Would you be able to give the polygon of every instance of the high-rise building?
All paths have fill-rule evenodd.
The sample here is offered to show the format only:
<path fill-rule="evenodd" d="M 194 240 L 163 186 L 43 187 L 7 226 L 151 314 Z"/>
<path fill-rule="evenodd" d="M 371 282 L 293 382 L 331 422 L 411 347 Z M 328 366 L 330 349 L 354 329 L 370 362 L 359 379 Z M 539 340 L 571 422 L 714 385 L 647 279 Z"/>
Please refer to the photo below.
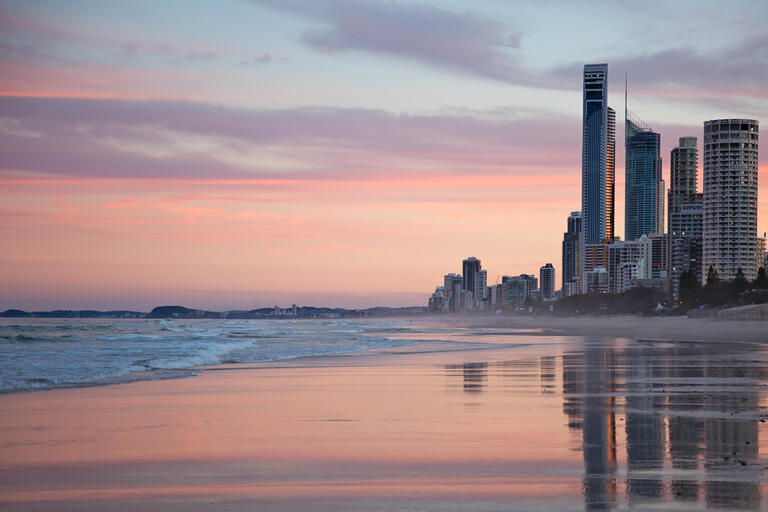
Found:
<path fill-rule="evenodd" d="M 609 272 L 603 267 L 599 266 L 585 272 L 586 293 L 608 293 L 609 289 Z"/>
<path fill-rule="evenodd" d="M 645 279 L 668 279 L 668 270 L 670 250 L 669 238 L 667 234 L 661 233 L 652 233 L 647 236 L 651 242 L 652 259 L 651 260 L 651 274 Z"/>
<path fill-rule="evenodd" d="M 660 135 L 649 128 L 626 109 L 626 96 L 625 99 L 625 241 L 631 241 L 652 233 L 662 233 L 664 228 L 663 218 L 664 188 L 660 152 Z"/>
<path fill-rule="evenodd" d="M 551 263 L 548 263 L 541 267 L 540 268 L 540 278 L 541 300 L 550 300 L 554 299 L 555 291 L 555 269 Z"/>
<path fill-rule="evenodd" d="M 757 237 L 756 264 L 758 269 L 765 266 L 766 252 L 766 245 L 768 241 L 766 237 L 766 233 L 764 233 L 763 237 Z"/>
<path fill-rule="evenodd" d="M 606 185 L 606 229 L 605 240 L 609 243 L 613 241 L 615 237 L 615 154 L 616 140 L 615 136 L 616 126 L 616 113 L 612 108 L 608 107 L 607 112 L 607 142 Z"/>
<path fill-rule="evenodd" d="M 678 146 L 671 151 L 670 160 L 670 185 L 668 195 L 668 229 L 670 258 L 668 263 L 671 290 L 674 297 L 678 297 L 680 277 L 684 271 L 693 271 L 700 282 L 702 273 L 702 261 L 701 257 L 702 245 L 702 195 L 696 192 L 697 186 L 698 151 L 696 137 L 680 137 Z"/>
<path fill-rule="evenodd" d="M 608 246 L 608 265 L 609 293 L 620 293 L 627 290 L 632 286 L 631 279 L 650 279 L 652 275 L 653 244 L 650 238 L 644 235 L 637 240 L 631 241 L 616 241 Z"/>
<path fill-rule="evenodd" d="M 474 301 L 474 306 L 479 309 L 483 309 L 487 301 L 487 270 L 481 270 L 475 275 L 473 297 Z"/>
<path fill-rule="evenodd" d="M 430 297 L 428 303 L 428 312 L 444 312 L 447 306 L 445 292 L 443 287 L 437 286 L 434 293 Z"/>
<path fill-rule="evenodd" d="M 757 269 L 755 254 L 757 250 L 757 197 L 758 175 L 758 121 L 749 119 L 719 119 L 704 122 L 703 201 L 703 271 L 705 275 L 711 265 L 716 270 L 721 280 L 733 280 L 740 267 L 748 280 L 756 279 Z"/>
<path fill-rule="evenodd" d="M 567 231 L 564 233 L 562 245 L 562 285 L 565 289 L 568 283 L 575 283 L 581 280 L 582 239 L 582 217 L 581 212 L 576 211 L 571 213 L 567 220 Z"/>
<path fill-rule="evenodd" d="M 600 243 L 606 238 L 607 218 L 606 207 L 607 203 L 608 121 L 607 90 L 607 64 L 591 64 L 584 66 L 583 83 L 583 125 L 582 148 L 582 191 L 583 239 L 586 244 Z"/>
<path fill-rule="evenodd" d="M 694 204 L 696 200 L 698 159 L 697 137 L 680 137 L 678 146 L 672 149 L 670 157 L 670 182 L 668 196 L 668 234 L 673 232 L 672 220 L 673 214 L 678 213 L 683 204 Z"/>
<path fill-rule="evenodd" d="M 502 283 L 506 286 L 505 290 L 508 295 L 506 302 L 511 309 L 523 309 L 526 305 L 527 300 L 530 296 L 531 290 L 536 288 L 535 283 L 532 287 L 536 280 L 535 276 L 522 274 L 519 276 L 502 276 Z"/>
<path fill-rule="evenodd" d="M 462 286 L 464 290 L 474 293 L 475 287 L 475 278 L 477 274 L 481 269 L 481 264 L 480 260 L 474 257 L 470 257 L 462 261 L 462 271 L 463 279 Z"/>
<path fill-rule="evenodd" d="M 670 282 L 673 296 L 678 298 L 680 278 L 683 272 L 693 271 L 698 281 L 702 281 L 702 213 L 701 194 L 695 194 L 691 203 L 683 203 L 677 212 L 670 212 Z"/>
<path fill-rule="evenodd" d="M 456 312 L 460 311 L 461 299 L 461 294 L 463 282 L 462 275 L 453 273 L 444 274 L 444 293 L 448 311 L 452 312 Z"/>

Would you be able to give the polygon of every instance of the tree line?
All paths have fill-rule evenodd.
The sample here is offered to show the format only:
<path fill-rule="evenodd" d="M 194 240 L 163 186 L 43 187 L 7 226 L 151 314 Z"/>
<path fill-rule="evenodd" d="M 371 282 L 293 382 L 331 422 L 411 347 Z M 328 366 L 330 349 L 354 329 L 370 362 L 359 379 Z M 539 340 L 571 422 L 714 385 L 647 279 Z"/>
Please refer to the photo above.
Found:
<path fill-rule="evenodd" d="M 735 306 L 749 304 L 768 303 L 768 278 L 764 267 L 759 269 L 756 279 L 752 281 L 747 280 L 741 268 L 738 269 L 734 280 L 730 281 L 721 280 L 716 269 L 710 266 L 707 273 L 706 285 L 701 285 L 694 272 L 688 271 L 681 274 L 678 301 L 674 300 L 667 290 L 660 288 L 636 287 L 619 294 L 591 293 L 560 298 L 554 305 L 554 312 L 565 314 L 685 314 L 688 310 L 714 307 Z"/>

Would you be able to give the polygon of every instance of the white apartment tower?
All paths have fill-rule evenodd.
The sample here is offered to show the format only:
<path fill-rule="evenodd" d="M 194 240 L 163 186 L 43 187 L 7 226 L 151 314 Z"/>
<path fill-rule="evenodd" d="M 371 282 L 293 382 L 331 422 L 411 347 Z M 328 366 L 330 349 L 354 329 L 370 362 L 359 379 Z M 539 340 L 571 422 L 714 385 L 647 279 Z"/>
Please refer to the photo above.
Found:
<path fill-rule="evenodd" d="M 722 280 L 733 280 L 739 267 L 747 279 L 756 279 L 757 268 L 755 255 L 758 249 L 757 230 L 758 141 L 758 121 L 747 119 L 718 119 L 704 122 L 703 197 L 703 275 L 707 274 L 710 265 L 714 267 Z"/>

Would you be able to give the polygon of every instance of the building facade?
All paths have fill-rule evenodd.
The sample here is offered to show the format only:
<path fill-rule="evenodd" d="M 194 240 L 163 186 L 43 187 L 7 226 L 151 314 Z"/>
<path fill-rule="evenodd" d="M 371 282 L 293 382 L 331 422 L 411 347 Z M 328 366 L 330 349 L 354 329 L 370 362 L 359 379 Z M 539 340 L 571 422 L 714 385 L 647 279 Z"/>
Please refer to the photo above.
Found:
<path fill-rule="evenodd" d="M 697 187 L 698 151 L 696 137 L 680 137 L 678 146 L 672 149 L 670 156 L 670 179 L 668 197 L 668 227 L 667 231 L 670 235 L 673 231 L 672 218 L 674 214 L 678 213 L 683 205 L 696 203 Z"/>
<path fill-rule="evenodd" d="M 481 264 L 480 260 L 474 257 L 468 257 L 462 261 L 462 274 L 463 278 L 462 285 L 463 289 L 474 293 L 475 285 L 475 280 L 477 273 L 479 273 L 481 269 Z"/>
<path fill-rule="evenodd" d="M 639 267 L 634 269 L 635 274 L 634 279 L 646 279 L 651 277 L 652 273 L 653 243 L 647 235 L 642 235 L 638 240 L 628 241 L 616 241 L 608 246 L 608 273 L 609 285 L 608 289 L 609 293 L 620 293 L 629 289 L 628 283 L 620 282 L 620 278 L 625 271 L 621 269 L 628 264 L 639 264 Z"/>
<path fill-rule="evenodd" d="M 613 241 L 615 237 L 615 157 L 616 139 L 615 135 L 616 127 L 616 113 L 611 107 L 607 107 L 607 142 L 606 153 L 607 157 L 606 168 L 606 231 L 604 239 L 609 242 Z"/>
<path fill-rule="evenodd" d="M 583 123 L 582 146 L 582 192 L 583 238 L 585 244 L 599 243 L 606 238 L 607 217 L 606 213 L 607 197 L 607 168 L 608 156 L 607 152 L 608 132 L 607 79 L 607 64 L 584 65 L 583 84 Z"/>
<path fill-rule="evenodd" d="M 640 236 L 663 232 L 663 211 L 664 183 L 662 179 L 662 173 L 660 153 L 660 135 L 644 125 L 638 119 L 630 119 L 628 112 L 625 121 L 625 171 L 625 241 L 637 240 Z"/>
<path fill-rule="evenodd" d="M 676 299 L 679 295 L 679 284 L 682 273 L 689 271 L 693 271 L 699 283 L 702 279 L 702 249 L 703 239 L 702 222 L 703 208 L 701 202 L 701 194 L 696 194 L 692 203 L 683 203 L 677 212 L 670 214 L 670 282 L 672 294 Z"/>
<path fill-rule="evenodd" d="M 744 119 L 719 119 L 704 122 L 703 195 L 703 271 L 705 275 L 711 265 L 723 280 L 733 280 L 740 267 L 748 280 L 754 280 L 757 274 L 756 254 L 757 249 L 758 129 L 758 120 Z"/>
<path fill-rule="evenodd" d="M 553 300 L 555 296 L 555 269 L 551 263 L 548 263 L 541 267 L 540 268 L 540 278 L 539 282 L 540 286 L 542 300 Z"/>
<path fill-rule="evenodd" d="M 567 220 L 567 231 L 563 234 L 562 251 L 562 284 L 563 290 L 570 283 L 578 283 L 581 279 L 581 260 L 583 251 L 581 246 L 582 242 L 582 217 L 581 212 L 576 211 L 571 213 Z"/>

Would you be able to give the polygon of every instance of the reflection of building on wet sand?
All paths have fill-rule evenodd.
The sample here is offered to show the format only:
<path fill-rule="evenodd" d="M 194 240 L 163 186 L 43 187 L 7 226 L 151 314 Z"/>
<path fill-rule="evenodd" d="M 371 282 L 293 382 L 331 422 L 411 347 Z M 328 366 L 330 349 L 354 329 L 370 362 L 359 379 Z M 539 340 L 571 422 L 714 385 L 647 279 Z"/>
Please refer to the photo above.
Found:
<path fill-rule="evenodd" d="M 666 394 L 655 388 L 652 383 L 665 382 L 665 367 L 664 360 L 658 357 L 653 347 L 644 344 L 626 350 L 623 354 L 626 372 L 625 377 L 626 389 L 625 422 L 627 461 L 627 493 L 631 501 L 638 498 L 647 499 L 660 498 L 663 491 L 663 483 L 660 475 L 664 460 L 666 444 L 666 431 L 664 417 L 660 412 L 663 408 Z"/>
<path fill-rule="evenodd" d="M 617 503 L 616 456 L 616 408 L 624 397 L 625 428 L 626 451 L 626 497 L 629 503 L 676 501 L 692 503 L 703 500 L 707 508 L 757 509 L 762 501 L 760 482 L 762 467 L 758 464 L 758 422 L 753 415 L 759 410 L 757 386 L 766 375 L 762 368 L 748 359 L 733 360 L 734 346 L 694 344 L 680 345 L 641 344 L 618 348 L 589 343 L 583 351 L 574 351 L 563 355 L 563 412 L 568 416 L 568 428 L 582 430 L 582 447 L 585 467 L 584 496 L 587 510 L 610 509 Z M 667 447 L 672 471 L 664 470 Z"/>
<path fill-rule="evenodd" d="M 737 389 L 738 386 L 730 385 L 732 389 L 709 394 L 705 407 L 709 411 L 718 412 L 729 416 L 705 419 L 706 460 L 705 466 L 709 475 L 742 466 L 745 478 L 761 472 L 761 468 L 757 465 L 759 452 L 758 441 L 758 422 L 754 419 L 730 418 L 744 412 L 753 412 L 759 409 L 759 398 L 755 388 L 761 378 L 761 368 L 747 364 L 743 361 L 713 362 L 706 365 L 705 372 L 706 377 L 720 379 L 727 382 L 746 381 L 742 385 L 747 391 Z M 758 481 L 735 481 L 713 480 L 707 481 L 705 493 L 707 505 L 712 507 L 758 509 L 762 498 Z"/>
<path fill-rule="evenodd" d="M 617 465 L 616 452 L 616 432 L 615 399 L 611 394 L 615 388 L 615 375 L 612 354 L 599 348 L 588 348 L 582 353 L 563 355 L 563 379 L 564 411 L 568 418 L 568 428 L 582 429 L 582 440 L 585 474 L 583 485 L 585 503 L 588 510 L 608 509 L 616 500 L 617 487 L 615 475 Z"/>
<path fill-rule="evenodd" d="M 487 379 L 488 367 L 487 363 L 468 363 L 453 365 L 445 365 L 446 374 L 450 376 L 461 376 L 463 379 L 463 388 L 465 392 L 477 392 L 482 391 L 486 384 Z"/>
<path fill-rule="evenodd" d="M 603 350 L 588 348 L 584 353 L 585 367 L 582 374 L 584 395 L 583 402 L 583 451 L 585 468 L 584 493 L 588 508 L 600 509 L 616 500 L 616 481 L 614 477 L 616 470 L 616 437 L 615 398 L 609 395 L 614 389 L 614 376 L 612 371 L 613 361 L 605 359 L 613 356 Z"/>

